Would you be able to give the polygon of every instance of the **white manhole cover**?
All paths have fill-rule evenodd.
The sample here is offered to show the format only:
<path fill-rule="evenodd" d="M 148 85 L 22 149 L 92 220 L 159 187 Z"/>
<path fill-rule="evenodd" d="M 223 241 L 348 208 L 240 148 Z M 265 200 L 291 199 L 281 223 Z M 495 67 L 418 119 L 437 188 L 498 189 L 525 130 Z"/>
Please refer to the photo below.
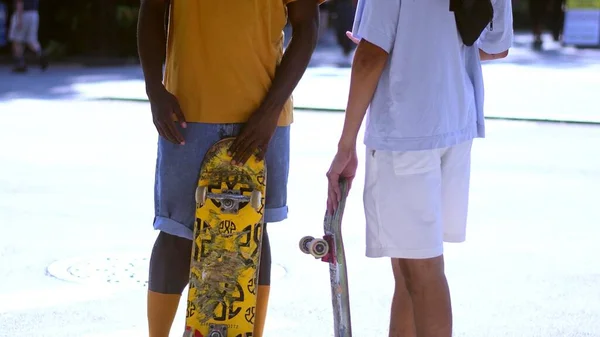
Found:
<path fill-rule="evenodd" d="M 59 261 L 52 264 L 48 267 L 48 273 L 56 278 L 68 281 L 87 284 L 98 283 L 121 285 L 134 285 L 147 286 L 149 258 L 145 257 L 129 255 L 117 255 L 115 256 L 109 256 L 77 258 Z"/>
<path fill-rule="evenodd" d="M 139 286 L 146 287 L 148 282 L 149 262 L 149 257 L 134 255 L 117 255 L 113 256 L 104 256 L 96 257 L 76 258 L 58 261 L 47 267 L 48 274 L 59 279 L 67 281 L 85 284 L 108 284 L 128 286 Z M 271 276 L 272 280 L 282 278 L 286 273 L 285 268 L 277 264 L 272 264 Z"/>

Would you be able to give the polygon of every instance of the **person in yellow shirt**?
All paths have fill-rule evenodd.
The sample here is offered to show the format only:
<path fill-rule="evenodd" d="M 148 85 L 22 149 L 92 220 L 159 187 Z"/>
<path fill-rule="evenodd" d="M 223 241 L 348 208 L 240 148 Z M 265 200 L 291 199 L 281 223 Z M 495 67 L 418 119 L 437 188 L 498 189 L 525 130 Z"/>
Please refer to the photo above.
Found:
<path fill-rule="evenodd" d="M 150 337 L 168 337 L 182 293 L 188 282 L 195 208 L 194 194 L 203 156 L 214 143 L 225 137 L 235 136 L 236 140 L 230 149 L 234 163 L 244 163 L 256 149 L 266 161 L 269 178 L 266 195 L 265 223 L 279 222 L 287 218 L 287 185 L 290 150 L 290 125 L 292 121 L 292 92 L 307 68 L 318 39 L 318 6 L 326 0 L 239 0 L 235 1 L 181 0 L 141 0 L 138 25 L 138 48 L 154 124 L 159 134 L 155 182 L 155 211 L 154 228 L 160 231 L 151 253 L 147 312 Z M 262 336 L 269 294 L 271 259 L 269 240 L 265 225 L 260 266 L 257 310 L 254 337 Z M 292 29 L 291 40 L 284 53 L 283 30 L 289 19 Z"/>

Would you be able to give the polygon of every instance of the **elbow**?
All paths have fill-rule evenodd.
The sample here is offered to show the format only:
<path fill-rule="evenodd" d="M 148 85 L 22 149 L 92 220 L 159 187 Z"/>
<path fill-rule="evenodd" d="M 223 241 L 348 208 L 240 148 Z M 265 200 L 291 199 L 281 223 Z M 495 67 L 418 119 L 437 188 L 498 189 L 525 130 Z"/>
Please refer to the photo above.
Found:
<path fill-rule="evenodd" d="M 508 56 L 509 52 L 509 50 L 505 50 L 507 51 L 502 52 L 498 54 L 497 53 L 497 58 L 500 59 L 506 58 Z"/>
<path fill-rule="evenodd" d="M 359 44 L 356 50 L 353 61 L 353 68 L 368 70 L 371 69 L 380 69 L 384 67 L 388 59 L 389 55 L 385 50 L 371 43 L 364 39 L 362 39 Z"/>

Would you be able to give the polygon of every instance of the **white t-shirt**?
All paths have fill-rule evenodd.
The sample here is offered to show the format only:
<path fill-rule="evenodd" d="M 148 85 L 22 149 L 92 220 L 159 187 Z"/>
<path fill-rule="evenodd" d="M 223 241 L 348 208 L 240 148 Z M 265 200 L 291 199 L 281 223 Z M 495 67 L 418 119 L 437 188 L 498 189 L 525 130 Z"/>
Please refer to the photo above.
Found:
<path fill-rule="evenodd" d="M 483 112 L 483 82 L 478 47 L 489 53 L 498 53 L 511 48 L 513 36 L 511 0 L 492 0 L 494 7 L 493 32 L 487 28 L 476 44 L 470 47 L 464 45 L 457 30 L 453 12 L 449 11 L 449 0 L 359 0 L 353 30 L 355 36 L 365 39 L 387 51 L 390 55 L 369 108 L 364 142 L 368 148 L 392 151 L 412 151 L 447 147 L 485 135 Z"/>

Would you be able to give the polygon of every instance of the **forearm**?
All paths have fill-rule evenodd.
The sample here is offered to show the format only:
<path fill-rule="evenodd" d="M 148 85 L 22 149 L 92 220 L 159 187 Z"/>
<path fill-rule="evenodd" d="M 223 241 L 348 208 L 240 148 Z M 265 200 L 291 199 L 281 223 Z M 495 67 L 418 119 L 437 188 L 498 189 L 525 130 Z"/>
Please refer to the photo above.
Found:
<path fill-rule="evenodd" d="M 356 144 L 358 133 L 369 105 L 373 97 L 383 70 L 388 59 L 388 55 L 385 51 L 363 39 L 359 44 L 355 54 L 351 72 L 350 88 L 348 101 L 346 109 L 345 121 L 341 138 L 338 146 L 345 148 L 354 148 Z"/>
<path fill-rule="evenodd" d="M 166 8 L 164 0 L 141 0 L 137 30 L 137 41 L 139 57 L 145 80 L 146 87 L 146 91 L 149 96 L 156 90 L 162 87 L 163 73 L 163 63 L 165 59 L 166 51 L 166 37 L 164 23 L 164 17 Z"/>
<path fill-rule="evenodd" d="M 291 95 L 305 72 L 309 63 L 318 39 L 318 21 L 307 22 L 294 28 L 292 37 L 290 43 L 286 49 L 281 61 L 276 70 L 272 84 L 263 101 L 259 110 L 280 114 L 284 105 Z"/>

